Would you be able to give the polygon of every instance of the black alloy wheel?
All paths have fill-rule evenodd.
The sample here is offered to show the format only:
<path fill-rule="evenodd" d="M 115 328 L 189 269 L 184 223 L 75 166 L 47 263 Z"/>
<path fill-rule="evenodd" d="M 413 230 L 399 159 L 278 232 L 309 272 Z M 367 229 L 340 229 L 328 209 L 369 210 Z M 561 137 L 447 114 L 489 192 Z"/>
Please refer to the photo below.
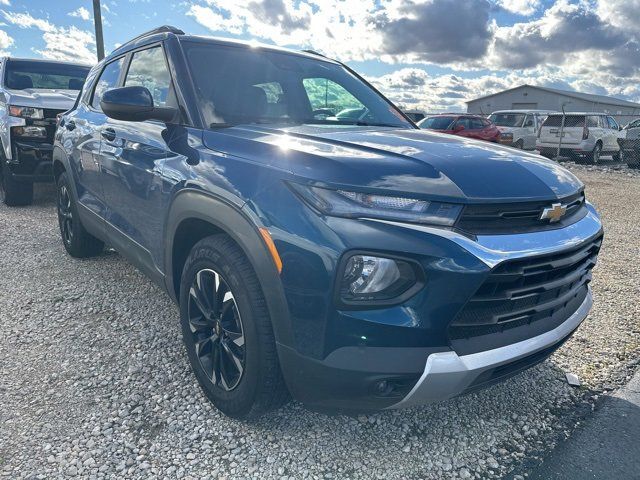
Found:
<path fill-rule="evenodd" d="M 67 186 L 64 184 L 60 184 L 58 188 L 58 212 L 59 222 L 62 238 L 65 245 L 71 245 L 73 238 L 73 214 L 71 204 L 71 198 Z"/>
<path fill-rule="evenodd" d="M 232 391 L 237 387 L 244 373 L 246 356 L 243 324 L 234 295 L 225 279 L 217 272 L 212 269 L 207 268 L 198 271 L 189 290 L 188 320 L 198 360 L 202 369 L 213 384 L 226 391 Z"/>

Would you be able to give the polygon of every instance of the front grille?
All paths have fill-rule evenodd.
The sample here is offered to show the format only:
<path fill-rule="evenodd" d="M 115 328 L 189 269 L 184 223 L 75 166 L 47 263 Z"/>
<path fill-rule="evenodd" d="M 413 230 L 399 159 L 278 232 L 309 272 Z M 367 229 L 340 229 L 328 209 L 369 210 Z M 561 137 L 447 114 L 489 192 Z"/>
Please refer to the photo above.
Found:
<path fill-rule="evenodd" d="M 47 108 L 43 109 L 43 117 L 46 119 L 51 119 L 56 120 L 56 116 L 61 113 L 63 113 L 68 110 L 64 109 L 52 109 Z"/>
<path fill-rule="evenodd" d="M 507 234 L 521 233 L 561 228 L 571 224 L 583 218 L 587 213 L 584 194 L 580 192 L 560 199 L 530 202 L 520 202 L 504 204 L 492 204 L 466 205 L 456 225 L 457 229 L 473 235 Z M 554 203 L 560 203 L 567 206 L 567 210 L 561 221 L 554 223 L 540 219 L 543 210 Z"/>
<path fill-rule="evenodd" d="M 558 326 L 576 311 L 587 295 L 591 275 L 602 241 L 602 234 L 597 238 L 576 248 L 554 254 L 507 261 L 494 268 L 484 283 L 449 325 L 448 334 L 453 347 L 466 353 L 499 347 L 541 334 Z"/>

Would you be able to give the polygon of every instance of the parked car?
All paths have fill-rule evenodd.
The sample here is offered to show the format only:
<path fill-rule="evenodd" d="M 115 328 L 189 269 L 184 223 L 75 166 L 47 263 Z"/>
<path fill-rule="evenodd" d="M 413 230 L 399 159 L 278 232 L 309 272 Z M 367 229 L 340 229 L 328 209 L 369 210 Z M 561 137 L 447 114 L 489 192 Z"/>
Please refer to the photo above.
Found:
<path fill-rule="evenodd" d="M 579 157 L 584 158 L 588 163 L 597 164 L 603 154 L 610 154 L 616 162 L 620 159 L 620 147 L 618 143 L 621 128 L 613 117 L 602 113 L 572 113 L 562 114 L 563 113 L 549 115 L 542 125 L 536 144 L 536 149 L 545 157 L 554 158 L 560 145 L 560 156 Z"/>
<path fill-rule="evenodd" d="M 172 27 L 161 27 L 122 45 L 92 69 L 76 106 L 60 117 L 54 152 L 58 216 L 63 246 L 72 257 L 99 255 L 106 241 L 156 282 L 179 304 L 183 338 L 193 371 L 208 398 L 227 416 L 254 417 L 285 402 L 289 395 L 315 407 L 350 410 L 398 408 L 443 400 L 490 385 L 544 360 L 582 323 L 592 304 L 589 282 L 602 239 L 602 225 L 594 207 L 585 200 L 583 183 L 559 165 L 530 154 L 418 129 L 391 103 L 346 65 L 315 54 L 188 35 Z M 329 95 L 369 111 L 368 121 L 328 119 L 313 112 L 324 106 Z"/>
<path fill-rule="evenodd" d="M 494 142 L 500 141 L 501 132 L 497 128 L 491 121 L 486 118 L 475 115 L 459 115 L 441 114 L 427 117 L 417 124 L 421 128 L 459 136 L 469 138 Z"/>
<path fill-rule="evenodd" d="M 620 147 L 620 159 L 632 168 L 640 168 L 640 119 L 636 119 L 625 126 L 620 137 L 617 139 Z"/>
<path fill-rule="evenodd" d="M 3 57 L 0 61 L 0 96 L 2 103 L 0 114 L 0 193 L 3 203 L 9 206 L 29 205 L 33 200 L 33 182 L 49 182 L 53 180 L 52 169 L 52 150 L 57 114 L 62 113 L 73 105 L 90 67 L 70 63 Z"/>
<path fill-rule="evenodd" d="M 411 110 L 405 110 L 404 113 L 407 117 L 409 117 L 412 121 L 416 123 L 420 121 L 425 118 L 425 113 L 419 110 L 413 109 Z"/>
<path fill-rule="evenodd" d="M 494 123 L 501 132 L 501 136 L 500 143 L 512 146 L 516 148 L 528 150 L 535 150 L 537 135 L 540 127 L 548 115 L 555 112 L 540 110 L 501 110 L 493 113 L 488 117 L 490 121 Z"/>

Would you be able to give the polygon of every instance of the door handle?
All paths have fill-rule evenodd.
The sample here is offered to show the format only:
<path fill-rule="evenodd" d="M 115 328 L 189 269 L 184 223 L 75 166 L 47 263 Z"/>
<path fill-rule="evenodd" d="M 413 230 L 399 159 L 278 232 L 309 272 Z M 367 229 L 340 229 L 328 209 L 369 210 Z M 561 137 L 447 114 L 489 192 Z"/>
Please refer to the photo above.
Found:
<path fill-rule="evenodd" d="M 113 141 L 116 137 L 116 133 L 114 129 L 110 128 L 106 128 L 101 131 L 101 135 L 105 140 L 109 141 Z"/>
<path fill-rule="evenodd" d="M 76 125 L 74 121 L 72 120 L 70 120 L 65 123 L 65 125 L 66 129 L 70 131 L 74 130 L 76 127 Z"/>

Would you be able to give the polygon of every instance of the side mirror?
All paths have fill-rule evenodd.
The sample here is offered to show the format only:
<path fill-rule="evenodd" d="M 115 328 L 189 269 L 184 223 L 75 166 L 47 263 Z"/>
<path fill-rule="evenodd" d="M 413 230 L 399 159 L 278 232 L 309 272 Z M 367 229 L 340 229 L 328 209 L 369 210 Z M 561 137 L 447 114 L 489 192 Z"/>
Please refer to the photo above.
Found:
<path fill-rule="evenodd" d="M 462 131 L 466 129 L 465 128 L 463 125 L 456 125 L 453 129 L 453 131 L 457 133 Z"/>
<path fill-rule="evenodd" d="M 109 90 L 104 93 L 101 99 L 100 104 L 103 112 L 109 117 L 117 120 L 130 121 L 134 121 L 157 120 L 165 122 L 171 121 L 175 116 L 178 111 L 174 108 L 165 108 L 155 107 L 152 95 L 147 88 L 140 86 L 128 86 Z"/>

